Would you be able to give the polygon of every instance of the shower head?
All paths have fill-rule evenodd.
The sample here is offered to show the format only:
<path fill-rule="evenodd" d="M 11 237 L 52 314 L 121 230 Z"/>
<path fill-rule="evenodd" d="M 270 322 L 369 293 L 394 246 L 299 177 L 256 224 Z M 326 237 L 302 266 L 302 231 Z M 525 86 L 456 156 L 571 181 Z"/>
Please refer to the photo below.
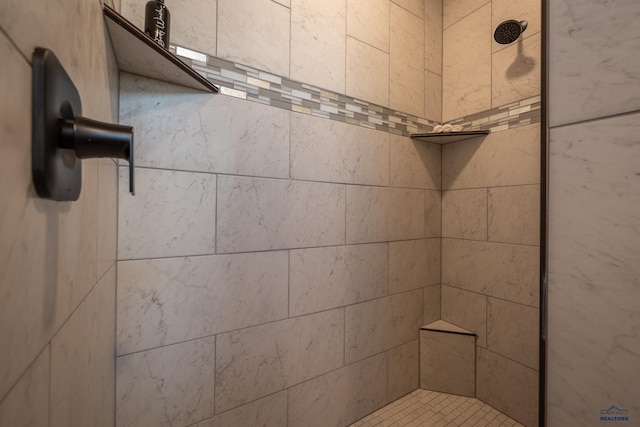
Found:
<path fill-rule="evenodd" d="M 501 23 L 496 29 L 494 33 L 494 38 L 497 43 L 502 44 L 509 44 L 517 40 L 521 33 L 525 31 L 528 25 L 527 21 L 522 21 L 508 20 Z"/>

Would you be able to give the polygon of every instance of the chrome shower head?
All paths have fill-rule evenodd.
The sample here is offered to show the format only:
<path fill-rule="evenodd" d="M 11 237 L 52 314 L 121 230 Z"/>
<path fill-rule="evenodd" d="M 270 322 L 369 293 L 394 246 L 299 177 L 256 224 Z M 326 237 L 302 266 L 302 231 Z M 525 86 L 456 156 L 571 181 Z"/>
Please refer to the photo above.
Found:
<path fill-rule="evenodd" d="M 517 40 L 520 35 L 526 30 L 528 24 L 527 21 L 522 21 L 508 20 L 501 23 L 496 29 L 494 33 L 494 38 L 497 43 L 502 44 L 508 44 L 512 43 Z"/>

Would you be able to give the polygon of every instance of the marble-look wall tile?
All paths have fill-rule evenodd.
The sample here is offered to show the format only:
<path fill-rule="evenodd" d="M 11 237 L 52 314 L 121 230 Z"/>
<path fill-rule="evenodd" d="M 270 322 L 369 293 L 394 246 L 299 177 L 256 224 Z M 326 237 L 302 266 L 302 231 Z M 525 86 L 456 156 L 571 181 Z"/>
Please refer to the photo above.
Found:
<path fill-rule="evenodd" d="M 424 117 L 424 49 L 416 50 L 415 46 L 424 46 L 424 22 L 422 15 L 418 17 L 410 12 L 392 2 L 390 6 L 390 93 L 389 106 L 394 109 L 409 113 L 420 117 Z"/>
<path fill-rule="evenodd" d="M 185 426 L 212 416 L 214 412 L 214 366 L 216 347 L 215 338 L 206 338 L 134 354 L 118 357 L 116 368 L 116 423 L 117 427 L 138 426 Z"/>
<path fill-rule="evenodd" d="M 440 251 L 439 244 L 435 245 L 430 243 L 435 242 L 439 243 L 439 239 L 433 239 L 429 240 L 413 240 L 394 242 L 389 242 L 389 292 L 393 294 L 421 288 L 440 283 L 439 270 Z M 438 252 L 438 254 L 429 254 L 430 251 Z"/>
<path fill-rule="evenodd" d="M 389 51 L 389 0 L 347 0 L 347 35 L 359 40 L 369 45 L 388 53 Z"/>
<path fill-rule="evenodd" d="M 350 96 L 384 106 L 389 106 L 389 54 L 385 52 L 351 37 L 347 37 L 346 66 L 346 94 Z"/>
<path fill-rule="evenodd" d="M 50 368 L 51 372 L 50 405 L 50 427 L 85 426 L 112 427 L 114 423 L 115 355 L 113 351 L 115 339 L 116 274 L 114 266 L 98 283 L 53 338 L 50 345 Z"/>
<path fill-rule="evenodd" d="M 640 109 L 640 86 L 636 84 L 640 76 L 640 59 L 629 53 L 640 51 L 640 40 L 637 36 L 636 25 L 640 16 L 640 10 L 636 2 L 632 0 L 618 1 L 614 4 L 605 2 L 591 2 L 587 4 L 579 0 L 567 0 L 560 2 L 554 2 L 549 5 L 550 24 L 549 29 L 550 48 L 549 53 L 549 94 L 550 126 L 554 126 L 632 111 Z"/>
<path fill-rule="evenodd" d="M 441 319 L 441 285 L 436 285 L 424 288 L 424 308 L 423 325 L 431 323 L 437 320 Z"/>
<path fill-rule="evenodd" d="M 538 245 L 540 238 L 540 186 L 536 185 L 521 186 L 494 188 L 488 189 L 488 239 L 492 241 L 533 245 Z"/>
<path fill-rule="evenodd" d="M 442 153 L 442 177 L 444 190 L 466 188 L 490 187 L 512 185 L 536 184 L 540 182 L 540 128 L 538 123 L 506 131 L 493 133 L 484 138 L 476 138 L 458 143 L 444 145 Z"/>
<path fill-rule="evenodd" d="M 304 114 L 292 114 L 291 119 L 291 178 L 316 181 L 387 186 L 389 182 L 389 134 L 348 124 Z"/>
<path fill-rule="evenodd" d="M 475 336 L 466 334 L 427 330 L 420 330 L 420 388 L 465 396 L 475 397 L 475 359 L 476 353 Z"/>
<path fill-rule="evenodd" d="M 176 44 L 200 51 L 207 54 L 216 55 L 217 15 L 216 1 L 206 0 L 173 0 L 167 4 L 171 16 L 170 27 L 170 43 Z M 144 18 L 146 2 L 133 0 L 121 0 L 120 13 L 141 30 L 144 31 Z"/>
<path fill-rule="evenodd" d="M 539 310 L 534 308 L 493 298 L 487 298 L 487 349 L 534 369 L 538 369 L 539 349 Z"/>
<path fill-rule="evenodd" d="M 448 28 L 445 20 L 445 29 L 443 33 L 443 121 L 447 121 L 491 108 L 491 63 L 489 59 L 491 52 L 491 38 L 487 35 L 491 34 L 491 4 L 488 3 Z M 444 8 L 444 15 L 448 16 L 449 2 L 445 1 Z M 461 4 L 466 5 L 470 2 L 455 2 Z"/>
<path fill-rule="evenodd" d="M 303 427 L 346 426 L 383 406 L 387 403 L 387 354 L 381 354 L 357 363 L 349 365 L 291 388 L 289 392 L 289 408 L 288 427 Z"/>
<path fill-rule="evenodd" d="M 477 397 L 500 411 L 506 413 L 511 417 L 528 427 L 534 427 L 538 425 L 538 372 L 532 369 L 487 350 L 481 347 L 477 347 L 476 374 L 476 389 Z"/>
<path fill-rule="evenodd" d="M 344 244 L 345 236 L 345 186 L 339 185 L 310 182 L 275 180 L 245 177 L 219 176 L 218 181 L 217 226 L 217 251 L 220 253 L 335 245 Z"/>
<path fill-rule="evenodd" d="M 136 165 L 144 167 L 284 178 L 289 176 L 289 144 L 290 112 L 227 96 L 212 96 L 170 84 L 125 73 L 121 75 L 120 92 L 120 122 L 134 126 L 136 133 Z"/>
<path fill-rule="evenodd" d="M 121 355 L 147 349 L 207 336 L 282 319 L 287 317 L 288 279 L 288 254 L 284 252 L 266 252 L 262 253 L 130 261 L 120 262 L 118 266 L 117 354 Z"/>
<path fill-rule="evenodd" d="M 418 329 L 422 326 L 423 318 L 423 290 L 417 290 L 354 305 L 345 308 L 345 363 L 351 363 L 390 349 L 418 338 Z"/>
<path fill-rule="evenodd" d="M 442 44 L 443 32 L 442 24 L 443 4 L 443 0 L 425 0 L 425 14 L 424 18 L 425 32 L 425 69 L 437 75 L 442 75 Z M 426 117 L 429 118 L 428 114 Z"/>
<path fill-rule="evenodd" d="M 49 427 L 49 385 L 50 371 L 49 367 L 50 353 L 48 345 L 10 391 L 11 392 L 3 398 L 0 404 L 0 426 L 16 427 Z"/>
<path fill-rule="evenodd" d="M 287 391 L 282 391 L 231 410 L 193 425 L 193 427 L 231 427 L 250 426 L 273 427 L 281 427 L 287 425 Z"/>
<path fill-rule="evenodd" d="M 442 201 L 442 237 L 458 238 L 476 240 L 487 240 L 487 189 L 481 189 L 444 191 Z"/>
<path fill-rule="evenodd" d="M 462 2 L 457 0 L 443 0 L 443 24 L 445 29 L 454 24 L 491 1 L 492 0 L 467 0 Z"/>
<path fill-rule="evenodd" d="M 391 188 L 348 186 L 347 190 L 346 235 L 347 243 L 360 243 L 419 238 L 424 235 L 424 191 Z"/>
<path fill-rule="evenodd" d="M 425 7 L 424 0 L 390 0 L 394 3 L 398 5 L 415 15 L 421 19 L 423 19 L 425 12 Z"/>
<path fill-rule="evenodd" d="M 218 42 L 217 56 L 226 59 L 276 73 L 281 76 L 289 77 L 290 57 L 290 9 L 270 0 L 246 0 L 239 2 L 232 0 L 218 0 Z"/>
<path fill-rule="evenodd" d="M 442 191 L 429 191 L 425 191 L 425 237 L 428 238 L 441 237 L 442 233 Z"/>
<path fill-rule="evenodd" d="M 515 43 L 497 52 L 492 55 L 492 107 L 496 107 L 527 98 L 540 94 L 541 88 L 541 34 L 539 33 L 525 39 L 520 39 Z"/>
<path fill-rule="evenodd" d="M 497 243 L 450 239 L 443 239 L 442 250 L 442 283 L 451 286 L 535 307 L 539 306 L 539 251 L 537 247 Z"/>
<path fill-rule="evenodd" d="M 281 321 L 230 333 L 218 335 L 216 366 L 216 412 L 224 411 L 284 389 L 338 368 L 343 365 L 344 314 L 343 309 L 339 309 Z"/>
<path fill-rule="evenodd" d="M 449 286 L 442 286 L 441 293 L 441 315 L 442 319 L 475 333 L 477 336 L 477 345 L 487 347 L 487 299 L 485 295 L 480 294 Z"/>
<path fill-rule="evenodd" d="M 291 78 L 313 85 L 341 93 L 345 93 L 346 27 L 346 17 L 347 7 L 346 0 L 327 0 L 320 2 L 313 0 L 292 0 L 291 11 Z"/>
<path fill-rule="evenodd" d="M 441 187 L 441 146 L 436 144 L 427 143 L 400 136 L 391 136 L 390 145 L 390 175 L 391 185 L 395 187 L 403 187 L 427 189 L 439 190 Z"/>
<path fill-rule="evenodd" d="M 117 237 L 118 233 L 117 222 L 118 215 L 117 211 L 118 207 L 118 167 L 114 160 L 110 159 L 100 159 L 98 162 L 98 187 L 99 191 L 98 204 L 98 224 L 97 237 L 98 241 L 97 258 L 97 272 L 96 276 L 98 280 L 113 266 L 117 257 Z"/>
<path fill-rule="evenodd" d="M 541 2 L 538 0 L 522 0 L 515 2 L 508 0 L 492 0 L 492 31 L 501 23 L 511 19 L 519 21 L 525 20 L 528 23 L 526 31 L 521 35 L 524 39 L 529 38 L 541 32 Z M 499 44 L 494 40 L 492 44 L 494 52 L 507 46 Z"/>
<path fill-rule="evenodd" d="M 119 260 L 152 257 L 210 254 L 214 254 L 215 240 L 216 175 L 136 168 L 136 196 L 129 195 L 128 167 L 120 167 L 119 188 L 118 255 Z"/>
<path fill-rule="evenodd" d="M 389 251 L 388 244 L 354 245 L 296 250 L 292 250 L 290 256 L 289 289 L 289 315 L 296 316 L 348 305 L 388 295 L 389 290 Z"/>
<path fill-rule="evenodd" d="M 388 377 L 387 381 L 388 385 L 388 402 L 392 402 L 401 397 L 413 391 L 419 387 L 419 340 L 415 340 L 408 343 L 389 350 L 387 354 L 388 360 Z"/>
<path fill-rule="evenodd" d="M 640 181 L 638 163 L 640 148 L 638 141 L 640 113 L 550 130 L 550 182 L 554 183 L 549 190 L 549 287 L 548 348 L 549 420 L 557 425 L 574 420 L 582 425 L 592 422 L 594 409 L 605 409 L 614 404 L 629 411 L 634 420 L 640 412 L 640 385 L 636 375 L 640 353 L 638 334 L 640 322 L 639 302 L 640 252 Z"/>
<path fill-rule="evenodd" d="M 442 122 L 442 76 L 426 70 L 425 73 L 425 118 L 438 122 Z"/>

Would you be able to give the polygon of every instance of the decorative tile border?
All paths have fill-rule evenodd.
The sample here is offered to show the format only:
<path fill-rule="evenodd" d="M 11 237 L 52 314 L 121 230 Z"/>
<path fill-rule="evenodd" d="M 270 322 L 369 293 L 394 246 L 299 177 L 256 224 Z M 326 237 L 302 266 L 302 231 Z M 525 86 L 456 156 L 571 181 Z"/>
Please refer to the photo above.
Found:
<path fill-rule="evenodd" d="M 434 126 L 440 123 L 394 110 L 365 101 L 316 87 L 244 65 L 235 63 L 178 46 L 171 45 L 169 49 L 195 70 L 220 88 L 222 94 L 284 109 L 387 132 L 408 137 L 410 133 L 430 132 Z M 494 132 L 510 129 L 528 124 L 540 122 L 540 96 L 534 97 L 454 120 L 446 123 L 463 125 L 463 130 L 490 130 Z"/>

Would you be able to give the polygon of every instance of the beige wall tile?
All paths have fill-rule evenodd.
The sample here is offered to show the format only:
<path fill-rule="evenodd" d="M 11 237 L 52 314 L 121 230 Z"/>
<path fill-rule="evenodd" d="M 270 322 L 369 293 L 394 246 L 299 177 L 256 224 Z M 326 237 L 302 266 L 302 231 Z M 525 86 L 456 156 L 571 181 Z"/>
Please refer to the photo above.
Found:
<path fill-rule="evenodd" d="M 528 427 L 538 426 L 538 372 L 485 349 L 477 347 L 476 384 L 477 397 L 495 408 Z"/>
<path fill-rule="evenodd" d="M 442 122 L 442 76 L 426 70 L 425 73 L 425 118 L 437 122 Z"/>
<path fill-rule="evenodd" d="M 396 4 L 391 2 L 390 7 L 391 22 L 390 27 L 390 92 L 389 107 L 394 109 L 422 117 L 424 116 L 424 49 L 416 50 L 415 46 L 424 46 L 424 21 Z"/>
<path fill-rule="evenodd" d="M 313 0 L 293 0 L 291 7 L 291 78 L 313 85 L 341 93 L 345 93 L 345 72 L 346 16 L 347 9 L 346 0 L 327 0 L 320 2 Z"/>
<path fill-rule="evenodd" d="M 215 239 L 216 175 L 136 168 L 136 197 L 129 194 L 128 167 L 120 167 L 119 183 L 120 187 L 119 213 L 118 256 L 119 260 L 140 258 L 208 254 L 213 254 L 215 250 Z"/>
<path fill-rule="evenodd" d="M 549 96 L 550 126 L 613 115 L 624 112 L 637 111 L 640 107 L 640 86 L 636 84 L 640 77 L 640 60 L 637 56 L 628 54 L 640 50 L 640 39 L 636 35 L 636 24 L 640 16 L 640 11 L 636 2 L 632 0 L 616 2 L 614 8 L 611 3 L 593 2 L 586 3 L 579 0 L 570 0 L 550 3 L 549 16 L 554 17 L 549 26 L 550 49 L 549 54 Z"/>
<path fill-rule="evenodd" d="M 216 373 L 216 412 L 225 411 L 336 369 L 343 365 L 344 346 L 344 311 L 339 309 L 281 321 L 226 334 L 218 335 L 217 342 Z"/>
<path fill-rule="evenodd" d="M 356 98 L 368 101 L 380 105 L 385 106 L 389 106 L 389 54 L 383 51 L 371 46 L 351 37 L 347 37 L 346 70 L 346 94 Z"/>
<path fill-rule="evenodd" d="M 117 224 L 118 212 L 117 214 L 118 202 L 118 168 L 113 159 L 100 159 L 98 162 L 98 223 L 97 237 L 98 241 L 97 258 L 97 272 L 96 276 L 99 280 L 114 265 L 117 255 L 117 237 L 118 233 Z"/>
<path fill-rule="evenodd" d="M 429 266 L 428 270 L 427 283 L 432 284 L 437 284 L 441 282 L 441 239 L 427 239 L 427 263 Z"/>
<path fill-rule="evenodd" d="M 420 387 L 424 389 L 474 397 L 475 393 L 475 336 L 461 334 L 436 331 L 420 330 Z"/>
<path fill-rule="evenodd" d="M 432 255 L 428 254 L 428 240 L 408 240 L 410 241 L 392 242 L 389 243 L 389 292 L 393 294 L 421 288 L 439 283 L 438 279 L 434 282 L 429 282 L 435 277 L 439 279 L 434 273 L 429 271 L 433 264 L 427 260 L 437 258 Z"/>
<path fill-rule="evenodd" d="M 388 402 L 392 402 L 401 397 L 415 390 L 419 387 L 419 340 L 415 340 L 408 343 L 389 350 L 387 354 L 388 358 Z"/>
<path fill-rule="evenodd" d="M 443 0 L 443 24 L 445 29 L 469 15 L 484 5 L 491 2 L 490 0 L 468 0 L 464 1 L 452 0 Z"/>
<path fill-rule="evenodd" d="M 51 354 L 50 427 L 59 427 L 87 425 L 99 427 L 110 427 L 114 425 L 115 404 L 113 391 L 115 387 L 115 356 L 114 352 L 115 336 L 116 275 L 113 267 L 99 282 L 53 338 L 50 347 Z"/>
<path fill-rule="evenodd" d="M 442 250 L 442 283 L 451 286 L 535 307 L 539 305 L 539 251 L 538 247 L 496 243 L 449 239 L 443 239 Z"/>
<path fill-rule="evenodd" d="M 388 244 L 355 245 L 297 250 L 292 250 L 290 255 L 289 296 L 290 315 L 295 316 L 347 305 L 388 295 L 389 291 L 389 251 Z"/>
<path fill-rule="evenodd" d="M 328 425 L 345 426 L 382 407 L 387 403 L 387 379 L 386 375 L 387 361 L 386 353 L 347 366 L 289 389 L 289 409 L 288 426 L 293 427 L 323 427 Z"/>
<path fill-rule="evenodd" d="M 534 369 L 538 369 L 539 341 L 539 309 L 492 298 L 488 298 L 487 311 L 487 349 Z"/>
<path fill-rule="evenodd" d="M 477 346 L 487 347 L 487 300 L 486 296 L 480 294 L 449 286 L 442 286 L 441 315 L 442 319 L 473 332 L 477 335 Z"/>
<path fill-rule="evenodd" d="M 345 312 L 345 363 L 351 363 L 390 349 L 401 344 L 417 339 L 419 329 L 422 325 L 423 319 L 423 290 L 419 290 L 395 295 L 346 307 Z"/>
<path fill-rule="evenodd" d="M 491 4 L 488 3 L 448 28 L 446 24 L 443 36 L 443 121 L 447 121 L 491 108 L 491 63 L 488 59 L 491 53 L 491 40 L 489 36 L 491 29 Z M 444 12 L 447 16 L 448 4 L 445 0 Z M 457 2 L 457 4 L 466 4 L 469 2 Z"/>
<path fill-rule="evenodd" d="M 388 53 L 389 51 L 389 0 L 347 0 L 347 35 L 359 40 L 369 45 Z"/>
<path fill-rule="evenodd" d="M 279 427 L 287 424 L 287 392 L 283 391 L 231 410 L 193 425 L 193 427 L 233 427 L 254 425 L 258 422 L 261 427 Z"/>
<path fill-rule="evenodd" d="M 218 0 L 218 23 L 217 56 L 236 62 L 288 77 L 290 68 L 290 10 L 270 0 L 250 0 L 239 2 L 232 0 Z"/>
<path fill-rule="evenodd" d="M 124 356 L 117 357 L 116 378 L 116 425 L 121 426 L 146 425 L 155 426 L 188 425 L 213 415 L 214 387 L 214 365 L 216 349 L 215 338 L 211 337 Z"/>
<path fill-rule="evenodd" d="M 389 133 L 364 128 L 308 115 L 294 113 L 291 117 L 291 134 L 290 151 L 291 177 L 297 179 L 371 185 L 389 185 Z"/>
<path fill-rule="evenodd" d="M 273 180 L 245 177 L 221 176 L 218 179 L 218 204 L 217 223 L 218 229 L 217 252 L 221 253 L 317 246 L 339 245 L 344 243 L 345 233 L 344 219 L 345 215 L 345 188 L 341 185 L 296 181 Z"/>
<path fill-rule="evenodd" d="M 540 32 L 541 30 L 541 3 L 537 0 L 523 0 L 516 2 L 508 0 L 492 0 L 492 34 L 500 23 L 506 20 L 514 20 L 519 21 L 526 20 L 528 24 L 527 28 L 521 37 L 528 38 Z M 505 47 L 505 45 L 498 44 L 495 40 L 492 43 L 494 52 Z"/>
<path fill-rule="evenodd" d="M 120 122 L 134 126 L 136 133 L 136 165 L 155 168 L 285 178 L 289 177 L 289 154 L 290 112 L 227 96 L 213 96 L 189 90 L 167 83 L 123 73 L 121 78 L 120 95 Z"/>
<path fill-rule="evenodd" d="M 391 186 L 427 189 L 440 189 L 441 185 L 441 146 L 436 144 L 427 143 L 400 136 L 390 136 L 390 174 Z"/>
<path fill-rule="evenodd" d="M 442 26 L 443 0 L 425 0 L 425 69 L 437 75 L 442 75 L 442 39 L 443 35 Z"/>
<path fill-rule="evenodd" d="M 431 323 L 441 318 L 441 285 L 435 285 L 424 288 L 424 312 L 423 325 Z"/>
<path fill-rule="evenodd" d="M 423 19 L 425 11 L 425 7 L 424 0 L 390 0 L 394 3 L 398 5 L 420 18 Z"/>
<path fill-rule="evenodd" d="M 539 245 L 540 235 L 540 185 L 531 186 L 522 186 L 495 188 L 489 188 L 489 220 L 488 232 L 490 241 L 494 241 L 535 245 Z"/>
<path fill-rule="evenodd" d="M 515 43 L 497 52 L 492 55 L 492 107 L 496 107 L 540 94 L 541 86 L 541 35 L 539 33 L 523 40 L 521 38 Z"/>
<path fill-rule="evenodd" d="M 217 11 L 217 1 L 205 0 L 173 0 L 166 5 L 170 13 L 170 43 L 197 50 L 210 55 L 216 55 Z M 130 0 L 121 0 L 121 6 L 120 13 L 140 29 L 144 31 L 145 2 Z"/>
<path fill-rule="evenodd" d="M 442 201 L 442 236 L 447 237 L 468 239 L 475 240 L 487 240 L 487 189 L 475 189 L 473 190 L 464 190 L 444 191 Z"/>
<path fill-rule="evenodd" d="M 49 347 L 45 347 L 43 351 L 6 396 L 5 396 L 0 404 L 0 425 L 15 427 L 49 427 L 49 407 L 50 373 L 49 364 L 50 356 Z"/>
<path fill-rule="evenodd" d="M 267 252 L 263 253 L 144 260 L 120 262 L 118 266 L 118 324 L 117 354 L 119 355 L 203 337 L 286 318 L 288 314 L 288 254 L 284 252 Z"/>
<path fill-rule="evenodd" d="M 454 144 L 447 144 L 443 147 L 442 158 L 443 190 L 467 188 L 490 187 L 512 185 L 538 184 L 540 180 L 540 129 L 538 123 L 488 135 L 486 138 L 477 138 Z"/>
<path fill-rule="evenodd" d="M 429 191 L 425 191 L 425 237 L 430 238 L 437 237 L 441 237 L 442 233 L 442 219 L 442 191 Z"/>
<path fill-rule="evenodd" d="M 361 243 L 420 238 L 424 235 L 424 191 L 389 188 L 354 186 L 347 186 L 346 238 L 348 243 Z"/>

